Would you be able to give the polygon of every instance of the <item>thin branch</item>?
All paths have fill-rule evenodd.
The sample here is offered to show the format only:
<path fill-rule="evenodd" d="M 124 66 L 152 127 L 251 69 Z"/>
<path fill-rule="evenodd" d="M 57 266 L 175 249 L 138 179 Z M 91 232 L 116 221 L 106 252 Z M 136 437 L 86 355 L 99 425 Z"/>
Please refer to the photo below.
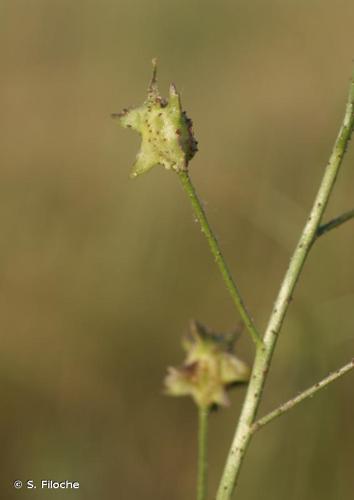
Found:
<path fill-rule="evenodd" d="M 251 432 L 253 433 L 270 422 L 274 419 L 282 415 L 293 408 L 300 403 L 308 398 L 312 397 L 315 393 L 326 387 L 328 385 L 344 375 L 354 368 L 354 358 L 349 363 L 332 373 L 322 380 L 309 388 L 290 400 L 280 406 L 276 409 L 271 412 L 258 420 L 252 425 Z"/>
<path fill-rule="evenodd" d="M 353 210 L 346 212 L 335 218 L 324 224 L 320 225 L 317 231 L 317 237 L 319 237 L 333 229 L 334 229 L 351 219 L 354 218 L 354 208 Z"/>
<path fill-rule="evenodd" d="M 212 253 L 221 273 L 223 279 L 230 294 L 235 306 L 239 313 L 248 331 L 256 345 L 260 345 L 262 341 L 252 319 L 243 302 L 241 295 L 235 282 L 232 277 L 222 253 L 217 240 L 212 230 L 207 218 L 204 210 L 189 176 L 187 171 L 180 171 L 178 174 L 182 183 L 182 185 L 190 200 L 195 214 L 200 224 L 202 233 L 205 235 Z"/>
<path fill-rule="evenodd" d="M 351 80 L 349 95 L 342 124 L 328 163 L 325 169 L 321 183 L 312 208 L 290 262 L 282 283 L 269 320 L 263 340 L 263 346 L 258 347 L 247 392 L 231 446 L 218 489 L 217 500 L 230 500 L 233 494 L 246 451 L 252 436 L 252 426 L 254 422 L 273 354 L 275 349 L 277 340 L 296 285 L 300 276 L 306 259 L 315 239 L 326 207 L 331 194 L 350 139 L 354 124 L 354 79 Z"/>
<path fill-rule="evenodd" d="M 206 500 L 207 494 L 207 472 L 208 466 L 207 459 L 208 437 L 208 426 L 209 408 L 200 407 L 198 410 L 199 414 L 198 431 L 198 464 L 197 487 L 197 500 Z"/>

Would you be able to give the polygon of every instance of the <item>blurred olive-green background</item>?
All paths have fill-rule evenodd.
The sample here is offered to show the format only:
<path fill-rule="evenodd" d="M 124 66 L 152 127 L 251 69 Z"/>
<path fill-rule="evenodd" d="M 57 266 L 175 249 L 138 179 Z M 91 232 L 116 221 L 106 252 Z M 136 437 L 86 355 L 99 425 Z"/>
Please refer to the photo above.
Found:
<path fill-rule="evenodd" d="M 182 94 L 183 105 L 193 119 L 200 151 L 191 164 L 191 173 L 236 279 L 259 328 L 264 328 L 280 282 L 314 196 L 342 117 L 352 65 L 354 5 L 351 0 L 284 1 L 108 0 L 0 0 L 0 153 L 1 278 L 0 282 L 1 498 L 73 498 L 83 500 L 187 500 L 195 498 L 196 418 L 190 400 L 166 398 L 161 391 L 166 367 L 182 361 L 180 341 L 190 318 L 196 318 L 219 330 L 231 330 L 239 321 L 175 175 L 160 168 L 132 182 L 128 175 L 140 142 L 137 135 L 122 129 L 110 117 L 111 112 L 142 103 L 150 76 L 152 56 L 158 57 L 160 91 L 166 95 L 168 83 L 173 80 Z M 259 433 L 252 443 L 241 476 L 237 498 L 248 500 L 344 500 L 354 497 L 353 375 L 349 375 Z M 319 240 L 306 265 L 280 339 L 260 411 L 264 413 L 352 358 L 354 350 L 354 225 L 349 223 Z M 241 388 L 231 396 L 231 407 L 212 415 L 210 429 L 210 500 L 214 495 L 245 390 Z M 352 144 L 325 218 L 354 207 L 354 148 Z M 48 479 L 80 480 L 80 491 L 14 491 L 13 479 Z M 253 348 L 245 333 L 238 343 L 238 355 L 251 363 Z"/>

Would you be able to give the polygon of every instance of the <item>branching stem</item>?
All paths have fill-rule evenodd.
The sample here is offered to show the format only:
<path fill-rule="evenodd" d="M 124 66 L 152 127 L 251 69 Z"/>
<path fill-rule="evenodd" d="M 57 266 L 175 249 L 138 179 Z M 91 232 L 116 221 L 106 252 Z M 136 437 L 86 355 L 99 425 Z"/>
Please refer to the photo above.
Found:
<path fill-rule="evenodd" d="M 344 375 L 354 368 L 354 359 L 353 359 L 343 367 L 330 374 L 325 378 L 280 406 L 268 414 L 259 419 L 253 424 L 251 428 L 252 434 L 270 422 L 274 419 L 282 415 L 293 408 L 300 403 L 306 399 L 311 397 L 317 392 L 324 388 L 328 385 Z"/>
<path fill-rule="evenodd" d="M 346 222 L 353 218 L 354 218 L 354 208 L 353 210 L 346 212 L 335 218 L 324 224 L 320 225 L 317 231 L 317 237 L 321 236 L 325 234 L 331 230 L 336 228 Z"/>
<path fill-rule="evenodd" d="M 261 345 L 262 341 L 251 317 L 244 304 L 240 293 L 229 270 L 218 243 L 209 223 L 202 205 L 198 197 L 187 171 L 180 171 L 178 174 L 180 178 L 182 185 L 190 200 L 195 214 L 200 224 L 202 233 L 204 234 L 208 242 L 211 252 L 220 271 L 223 279 L 230 294 L 234 304 L 240 315 L 248 331 L 256 345 Z"/>
<path fill-rule="evenodd" d="M 316 238 L 318 229 L 333 188 L 354 126 L 354 83 L 352 79 L 343 122 L 328 163 L 325 169 L 321 183 L 313 205 L 284 277 L 269 320 L 263 339 L 263 345 L 258 346 L 250 380 L 240 417 L 223 472 L 217 495 L 217 500 L 230 500 L 236 485 L 242 463 L 252 435 L 252 429 L 275 347 L 284 319 L 296 285 L 311 247 Z"/>

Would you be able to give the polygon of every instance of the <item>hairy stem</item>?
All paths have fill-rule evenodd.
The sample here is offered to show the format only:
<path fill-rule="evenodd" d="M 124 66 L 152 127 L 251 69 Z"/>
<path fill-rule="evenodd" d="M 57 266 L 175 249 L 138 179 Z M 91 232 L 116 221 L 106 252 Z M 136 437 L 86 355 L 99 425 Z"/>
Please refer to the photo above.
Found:
<path fill-rule="evenodd" d="M 334 372 L 330 374 L 325 378 L 283 404 L 268 414 L 259 419 L 252 425 L 251 432 L 253 433 L 270 422 L 274 419 L 282 415 L 293 408 L 300 403 L 308 398 L 311 398 L 314 394 L 344 375 L 354 368 L 354 359 L 348 363 L 344 366 Z"/>
<path fill-rule="evenodd" d="M 198 464 L 197 487 L 197 500 L 206 500 L 207 494 L 207 473 L 208 465 L 207 460 L 208 438 L 208 426 L 209 408 L 205 407 L 199 407 L 198 410 Z"/>
<path fill-rule="evenodd" d="M 252 428 L 260 401 L 277 340 L 294 290 L 313 242 L 316 238 L 318 229 L 337 177 L 354 125 L 354 114 L 353 110 L 354 98 L 354 83 L 352 79 L 344 117 L 340 130 L 313 205 L 284 277 L 267 326 L 263 340 L 263 345 L 258 346 L 250 380 L 240 417 L 223 472 L 217 495 L 217 500 L 230 500 L 236 485 L 242 463 L 252 435 Z"/>
<path fill-rule="evenodd" d="M 317 231 L 317 237 L 321 236 L 325 234 L 331 230 L 336 228 L 351 219 L 354 218 L 354 208 L 353 210 L 346 212 L 335 218 L 324 224 L 320 225 Z"/>
<path fill-rule="evenodd" d="M 248 331 L 256 345 L 260 345 L 262 341 L 251 317 L 244 304 L 240 293 L 232 277 L 222 253 L 217 240 L 211 228 L 203 208 L 187 171 L 178 172 L 182 185 L 190 200 L 195 214 L 200 224 L 202 233 L 204 234 L 208 242 L 211 251 L 235 306 L 239 313 Z"/>

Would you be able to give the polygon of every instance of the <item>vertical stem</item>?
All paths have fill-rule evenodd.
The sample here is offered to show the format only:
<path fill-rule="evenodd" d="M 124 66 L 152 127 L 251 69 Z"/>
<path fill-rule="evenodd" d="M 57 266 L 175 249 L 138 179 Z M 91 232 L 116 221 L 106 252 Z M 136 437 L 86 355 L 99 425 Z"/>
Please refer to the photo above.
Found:
<path fill-rule="evenodd" d="M 244 304 L 240 293 L 232 277 L 222 253 L 217 240 L 210 226 L 203 208 L 187 171 L 179 171 L 178 174 L 182 183 L 182 185 L 190 200 L 195 214 L 201 226 L 201 230 L 204 234 L 208 242 L 211 252 L 213 255 L 220 271 L 223 279 L 230 294 L 234 304 L 240 315 L 248 331 L 256 345 L 261 344 L 261 339 L 251 317 Z"/>
<path fill-rule="evenodd" d="M 316 238 L 323 214 L 333 189 L 354 125 L 354 80 L 352 80 L 344 118 L 330 158 L 325 170 L 317 195 L 286 272 L 273 308 L 263 340 L 263 345 L 257 347 L 257 350 L 250 381 L 238 424 L 236 430 L 223 472 L 217 495 L 217 500 L 230 500 L 234 491 L 244 457 L 252 435 L 252 427 L 261 398 L 267 375 L 280 331 L 294 290 L 304 265 L 307 256 Z"/>
<path fill-rule="evenodd" d="M 208 464 L 207 460 L 208 438 L 208 425 L 209 407 L 199 407 L 198 410 L 198 464 L 197 487 L 197 500 L 206 500 L 207 492 L 207 474 Z"/>

